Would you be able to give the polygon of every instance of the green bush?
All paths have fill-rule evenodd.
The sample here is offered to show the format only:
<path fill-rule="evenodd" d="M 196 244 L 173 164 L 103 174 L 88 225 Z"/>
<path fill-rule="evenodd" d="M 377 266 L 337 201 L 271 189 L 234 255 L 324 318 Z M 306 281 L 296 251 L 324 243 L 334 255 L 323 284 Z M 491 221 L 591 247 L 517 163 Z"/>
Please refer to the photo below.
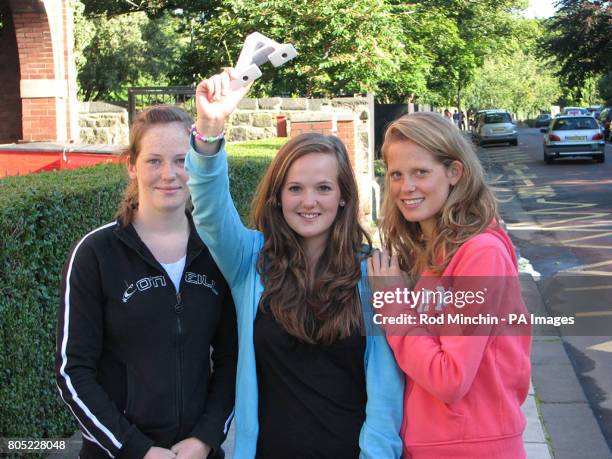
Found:
<path fill-rule="evenodd" d="M 102 165 L 71 171 L 63 171 L 0 179 L 0 287 L 0 437 L 27 437 L 42 438 L 65 437 L 76 430 L 76 423 L 60 398 L 55 384 L 54 361 L 56 318 L 62 268 L 72 245 L 90 230 L 112 220 L 126 181 L 119 165 Z M 281 144 L 283 140 L 266 140 L 248 144 L 229 146 L 231 191 L 243 221 L 248 221 L 248 212 L 253 192 L 272 156 Z"/>
<path fill-rule="evenodd" d="M 386 168 L 383 160 L 381 159 L 376 159 L 378 160 L 374 160 L 374 171 L 375 177 L 384 178 L 384 177 L 386 173 Z"/>

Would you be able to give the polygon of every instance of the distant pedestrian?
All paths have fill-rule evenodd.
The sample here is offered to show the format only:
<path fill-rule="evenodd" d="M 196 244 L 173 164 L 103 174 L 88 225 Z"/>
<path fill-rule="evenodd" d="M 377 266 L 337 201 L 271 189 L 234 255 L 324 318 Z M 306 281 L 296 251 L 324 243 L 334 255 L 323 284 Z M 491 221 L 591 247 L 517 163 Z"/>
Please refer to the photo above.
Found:
<path fill-rule="evenodd" d="M 464 111 L 461 111 L 460 116 L 460 125 L 462 130 L 466 130 L 466 116 Z"/>
<path fill-rule="evenodd" d="M 452 457 L 458 459 L 522 459 L 526 457 L 522 436 L 527 423 L 520 407 L 527 397 L 530 380 L 530 328 L 462 325 L 436 329 L 422 322 L 422 315 L 438 320 L 462 310 L 472 318 L 491 313 L 503 322 L 509 309 L 527 317 L 527 311 L 521 297 L 515 248 L 501 225 L 495 199 L 485 181 L 483 169 L 470 143 L 437 114 L 424 112 L 405 116 L 392 123 L 386 132 L 382 152 L 388 170 L 381 231 L 386 252 L 375 252 L 369 265 L 370 281 L 375 294 L 409 285 L 410 293 L 434 291 L 436 282 L 451 282 L 450 290 L 464 294 L 485 292 L 482 303 L 466 306 L 451 294 L 449 300 L 432 300 L 436 307 L 424 309 L 430 314 L 421 314 L 414 302 L 407 307 L 393 301 L 379 310 L 386 318 L 403 320 L 383 326 L 400 367 L 407 375 L 402 432 L 405 458 L 424 459 Z M 484 283 L 493 289 L 475 290 Z"/>
<path fill-rule="evenodd" d="M 453 122 L 452 114 L 451 113 L 449 109 L 445 109 L 444 112 L 444 117 L 451 122 Z"/>
<path fill-rule="evenodd" d="M 452 116 L 454 124 L 458 129 L 460 125 L 460 116 L 457 110 L 454 110 L 454 112 Z"/>

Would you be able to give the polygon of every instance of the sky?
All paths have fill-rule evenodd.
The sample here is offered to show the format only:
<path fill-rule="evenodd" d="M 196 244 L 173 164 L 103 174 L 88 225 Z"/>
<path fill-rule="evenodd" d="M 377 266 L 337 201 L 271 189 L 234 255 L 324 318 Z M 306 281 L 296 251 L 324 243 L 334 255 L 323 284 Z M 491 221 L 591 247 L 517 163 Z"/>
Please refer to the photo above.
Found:
<path fill-rule="evenodd" d="M 553 15 L 555 10 L 554 7 L 554 0 L 529 0 L 529 6 L 525 14 L 528 18 L 541 17 L 549 17 Z"/>

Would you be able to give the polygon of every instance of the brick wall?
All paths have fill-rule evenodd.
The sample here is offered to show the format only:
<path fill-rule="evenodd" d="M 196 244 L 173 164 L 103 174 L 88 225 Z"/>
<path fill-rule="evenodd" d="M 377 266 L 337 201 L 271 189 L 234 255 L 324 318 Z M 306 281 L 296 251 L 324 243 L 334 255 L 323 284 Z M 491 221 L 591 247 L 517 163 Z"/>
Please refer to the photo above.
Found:
<path fill-rule="evenodd" d="M 346 147 L 349 157 L 354 168 L 355 168 L 356 164 L 355 158 L 356 154 L 355 123 L 353 119 L 347 119 L 343 120 L 337 120 L 337 131 L 336 135 L 342 140 Z"/>
<path fill-rule="evenodd" d="M 307 122 L 292 122 L 291 127 L 291 137 L 294 137 L 303 133 L 312 132 L 319 133 L 325 135 L 332 135 L 332 122 L 330 119 L 329 121 Z"/>
<path fill-rule="evenodd" d="M 55 80 L 53 52 L 49 22 L 45 11 L 20 11 L 16 8 L 13 12 L 13 18 L 20 65 L 21 89 L 25 89 L 24 81 L 29 81 L 28 87 L 34 90 L 45 82 L 31 82 L 31 80 Z M 56 140 L 56 106 L 54 97 L 33 97 L 22 92 L 22 141 Z"/>
<path fill-rule="evenodd" d="M 20 96 L 21 102 L 18 110 L 20 119 L 20 132 L 13 135 L 10 141 L 20 140 L 27 141 L 71 141 L 78 133 L 77 125 L 76 90 L 76 74 L 73 53 L 72 17 L 67 0 L 8 0 L 2 2 L 3 16 L 9 17 L 12 25 L 12 32 L 8 40 L 16 44 L 17 60 L 11 68 L 5 71 L 10 72 L 13 80 L 17 79 L 17 88 L 11 92 Z"/>
<path fill-rule="evenodd" d="M 0 83 L 0 127 L 0 143 L 9 143 L 14 142 L 22 137 L 21 124 L 21 103 L 19 87 L 20 76 L 19 67 L 19 62 L 13 22 L 11 12 L 6 3 L 2 2 L 0 5 L 0 13 L 3 20 L 4 29 L 0 34 Z"/>

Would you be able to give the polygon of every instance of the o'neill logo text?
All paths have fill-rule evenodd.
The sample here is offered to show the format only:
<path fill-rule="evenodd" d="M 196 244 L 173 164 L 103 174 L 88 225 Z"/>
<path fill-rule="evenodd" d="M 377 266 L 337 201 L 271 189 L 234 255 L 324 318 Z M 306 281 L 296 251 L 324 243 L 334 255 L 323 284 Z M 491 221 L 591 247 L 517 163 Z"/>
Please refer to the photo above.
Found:
<path fill-rule="evenodd" d="M 147 290 L 151 288 L 161 287 L 165 287 L 167 285 L 164 276 L 160 276 L 150 277 L 146 277 L 139 280 L 135 283 L 130 284 L 126 289 L 123 295 L 122 302 L 127 303 L 130 298 L 138 291 L 142 292 Z"/>
<path fill-rule="evenodd" d="M 215 295 L 219 295 L 219 294 L 215 287 L 215 280 L 209 280 L 206 275 L 190 272 L 185 272 L 185 282 L 198 285 L 202 285 L 210 289 Z"/>

